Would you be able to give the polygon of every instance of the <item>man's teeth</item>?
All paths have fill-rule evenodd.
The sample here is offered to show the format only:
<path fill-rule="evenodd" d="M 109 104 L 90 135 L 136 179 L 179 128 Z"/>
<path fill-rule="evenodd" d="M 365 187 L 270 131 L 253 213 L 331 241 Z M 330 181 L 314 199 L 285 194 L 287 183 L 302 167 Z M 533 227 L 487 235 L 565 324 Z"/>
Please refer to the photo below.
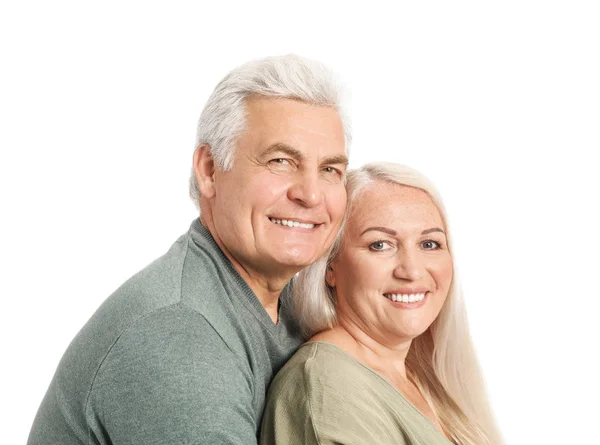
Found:
<path fill-rule="evenodd" d="M 425 293 L 418 293 L 416 294 L 384 294 L 385 297 L 395 302 L 411 303 L 416 302 L 422 301 L 425 297 Z"/>
<path fill-rule="evenodd" d="M 297 221 L 282 219 L 268 218 L 274 223 L 290 227 L 299 227 L 309 229 L 315 228 L 315 224 L 306 223 L 302 223 Z"/>

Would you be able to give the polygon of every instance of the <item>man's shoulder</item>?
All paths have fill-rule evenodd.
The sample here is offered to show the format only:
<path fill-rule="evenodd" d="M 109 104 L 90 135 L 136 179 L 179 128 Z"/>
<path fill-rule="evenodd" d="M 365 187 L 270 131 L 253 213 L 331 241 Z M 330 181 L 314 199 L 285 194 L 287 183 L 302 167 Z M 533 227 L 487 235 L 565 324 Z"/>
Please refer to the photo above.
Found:
<path fill-rule="evenodd" d="M 78 381 L 81 385 L 81 389 L 88 387 L 97 371 L 112 349 L 123 339 L 145 330 L 150 326 L 163 331 L 169 328 L 168 313 L 180 313 L 180 318 L 177 322 L 180 327 L 191 317 L 183 317 L 181 313 L 194 312 L 189 309 L 178 309 L 181 304 L 181 273 L 187 252 L 188 237 L 184 235 L 177 240 L 167 252 L 130 278 L 105 300 L 77 334 L 65 352 L 57 370 L 57 377 L 66 382 L 71 380 L 71 388 Z"/>
<path fill-rule="evenodd" d="M 187 256 L 189 239 L 187 235 L 183 235 L 175 242 L 167 252 L 139 271 L 121 285 L 106 301 L 106 305 L 123 303 L 127 300 L 128 309 L 136 313 L 135 309 L 153 309 L 172 304 L 180 299 L 182 270 Z"/>
<path fill-rule="evenodd" d="M 85 417 L 90 425 L 109 432 L 114 444 L 129 440 L 132 434 L 140 434 L 140 438 L 164 436 L 166 442 L 184 437 L 189 440 L 192 435 L 207 434 L 215 430 L 217 434 L 227 420 L 233 418 L 232 411 L 238 408 L 243 411 L 244 419 L 254 419 L 253 404 L 254 391 L 250 369 L 239 360 L 203 315 L 179 302 L 156 310 L 139 319 L 120 334 L 102 357 L 96 363 L 96 367 L 86 385 L 88 390 L 85 399 Z M 137 425 L 144 425 L 144 431 L 136 431 Z M 222 417 L 216 414 L 222 410 Z M 67 387 L 68 392 L 74 387 Z M 233 429 L 242 428 L 236 425 Z"/>
<path fill-rule="evenodd" d="M 94 385 L 101 384 L 102 379 L 114 387 L 117 379 L 132 379 L 144 382 L 147 378 L 156 381 L 170 381 L 203 378 L 214 373 L 225 374 L 232 372 L 248 377 L 249 373 L 221 336 L 203 315 L 181 303 L 178 303 L 158 309 L 135 322 L 119 335 L 109 349 L 99 365 Z"/>
<path fill-rule="evenodd" d="M 202 383 L 207 378 L 219 376 L 241 382 L 242 388 L 250 385 L 250 374 L 218 333 L 202 314 L 178 302 L 160 307 L 140 317 L 118 330 L 92 319 L 76 337 L 63 356 L 56 375 L 59 391 L 66 399 L 106 403 L 112 400 L 122 400 L 122 393 L 142 388 L 146 391 L 159 390 L 161 385 L 194 385 Z"/>
<path fill-rule="evenodd" d="M 254 389 L 250 365 L 241 361 L 202 314 L 180 303 L 158 310 L 139 320 L 120 335 L 100 365 L 91 384 L 87 407 L 88 418 L 102 417 L 102 424 L 108 426 L 115 437 L 127 437 L 132 427 L 138 422 L 167 436 L 180 434 L 163 430 L 173 428 L 172 422 L 186 418 L 193 422 L 193 426 L 184 426 L 198 433 L 211 431 L 216 425 L 224 426 L 225 419 L 218 419 L 215 413 L 222 411 L 222 418 L 233 418 L 231 412 L 237 409 L 243 410 L 244 419 L 253 419 L 255 415 L 253 405 Z"/>
<path fill-rule="evenodd" d="M 221 308 L 225 289 L 220 282 L 220 274 L 212 273 L 215 266 L 212 256 L 211 246 L 199 248 L 188 232 L 179 238 L 166 253 L 131 277 L 104 301 L 72 341 L 61 362 L 59 373 L 74 373 L 88 379 L 99 371 L 101 363 L 106 367 L 113 357 L 119 356 L 122 363 L 144 358 L 143 348 L 162 348 L 162 359 L 190 347 L 189 354 L 193 355 L 193 348 L 207 355 L 218 353 L 227 356 L 234 348 L 240 356 L 236 314 Z M 178 346 L 172 344 L 176 338 Z"/>
<path fill-rule="evenodd" d="M 135 274 L 112 293 L 99 307 L 83 327 L 72 343 L 71 348 L 81 341 L 88 347 L 104 342 L 104 349 L 109 348 L 120 334 L 145 317 L 160 309 L 176 304 L 180 301 L 181 289 L 181 272 L 185 259 L 187 247 L 186 236 L 181 236 L 169 251 Z"/>
<path fill-rule="evenodd" d="M 128 326 L 117 336 L 110 348 L 110 354 L 118 354 L 135 355 L 143 358 L 152 353 L 159 353 L 166 357 L 170 355 L 185 355 L 192 356 L 195 352 L 213 356 L 223 351 L 229 351 L 229 348 L 218 331 L 202 313 L 188 306 L 182 302 L 176 302 L 172 304 L 160 307 L 144 315 Z M 121 362 L 117 358 L 115 362 Z"/>

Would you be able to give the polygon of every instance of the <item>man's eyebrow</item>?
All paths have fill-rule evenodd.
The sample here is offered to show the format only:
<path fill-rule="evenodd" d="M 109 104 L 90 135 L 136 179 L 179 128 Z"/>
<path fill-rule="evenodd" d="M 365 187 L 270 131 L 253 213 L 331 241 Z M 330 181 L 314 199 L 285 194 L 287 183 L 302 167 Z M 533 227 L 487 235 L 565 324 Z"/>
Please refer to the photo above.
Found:
<path fill-rule="evenodd" d="M 436 227 L 434 228 L 428 229 L 423 231 L 422 234 L 423 235 L 425 235 L 434 232 L 440 232 L 444 234 L 445 236 L 445 233 L 443 229 Z"/>
<path fill-rule="evenodd" d="M 277 152 L 283 153 L 299 161 L 303 161 L 305 157 L 302 152 L 295 148 L 291 146 L 284 143 L 274 143 L 265 149 L 261 154 L 261 156 L 265 157 Z"/>
<path fill-rule="evenodd" d="M 265 149 L 260 155 L 265 157 L 277 152 L 283 153 L 299 161 L 305 160 L 305 155 L 299 150 L 287 144 L 283 143 L 274 143 Z M 321 161 L 321 165 L 336 165 L 338 164 L 347 167 L 348 163 L 349 163 L 348 158 L 345 154 L 327 157 Z"/>
<path fill-rule="evenodd" d="M 331 156 L 326 158 L 322 161 L 322 165 L 338 165 L 336 164 L 342 165 L 347 168 L 348 162 L 348 157 L 345 155 L 334 155 L 336 156 Z"/>
<path fill-rule="evenodd" d="M 361 233 L 361 236 L 367 232 L 372 231 L 379 231 L 390 234 L 390 235 L 394 236 L 398 233 L 397 232 L 391 229 L 385 227 L 375 226 L 374 227 L 370 227 L 365 230 Z"/>

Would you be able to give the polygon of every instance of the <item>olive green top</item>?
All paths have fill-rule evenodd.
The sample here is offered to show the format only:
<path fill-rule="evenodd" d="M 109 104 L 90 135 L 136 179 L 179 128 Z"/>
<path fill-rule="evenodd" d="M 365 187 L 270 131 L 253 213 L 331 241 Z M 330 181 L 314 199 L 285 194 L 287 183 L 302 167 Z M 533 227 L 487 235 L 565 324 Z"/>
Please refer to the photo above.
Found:
<path fill-rule="evenodd" d="M 261 445 L 312 445 L 354 444 L 407 445 L 448 445 L 452 443 L 426 417 L 383 377 L 336 346 L 322 342 L 311 342 L 303 345 L 276 376 L 270 387 L 261 430 Z"/>

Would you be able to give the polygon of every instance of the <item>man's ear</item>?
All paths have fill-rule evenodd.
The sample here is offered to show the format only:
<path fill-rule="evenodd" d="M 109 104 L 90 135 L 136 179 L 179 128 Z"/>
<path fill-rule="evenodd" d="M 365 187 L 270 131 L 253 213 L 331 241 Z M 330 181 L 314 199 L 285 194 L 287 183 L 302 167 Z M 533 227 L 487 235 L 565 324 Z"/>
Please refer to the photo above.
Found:
<path fill-rule="evenodd" d="M 195 149 L 193 160 L 193 165 L 195 176 L 200 192 L 200 196 L 204 198 L 210 198 L 214 197 L 216 193 L 214 181 L 215 169 L 215 163 L 208 144 L 201 144 Z"/>
<path fill-rule="evenodd" d="M 335 288 L 336 283 L 335 276 L 332 264 L 330 264 L 327 266 L 325 279 L 328 286 Z"/>

